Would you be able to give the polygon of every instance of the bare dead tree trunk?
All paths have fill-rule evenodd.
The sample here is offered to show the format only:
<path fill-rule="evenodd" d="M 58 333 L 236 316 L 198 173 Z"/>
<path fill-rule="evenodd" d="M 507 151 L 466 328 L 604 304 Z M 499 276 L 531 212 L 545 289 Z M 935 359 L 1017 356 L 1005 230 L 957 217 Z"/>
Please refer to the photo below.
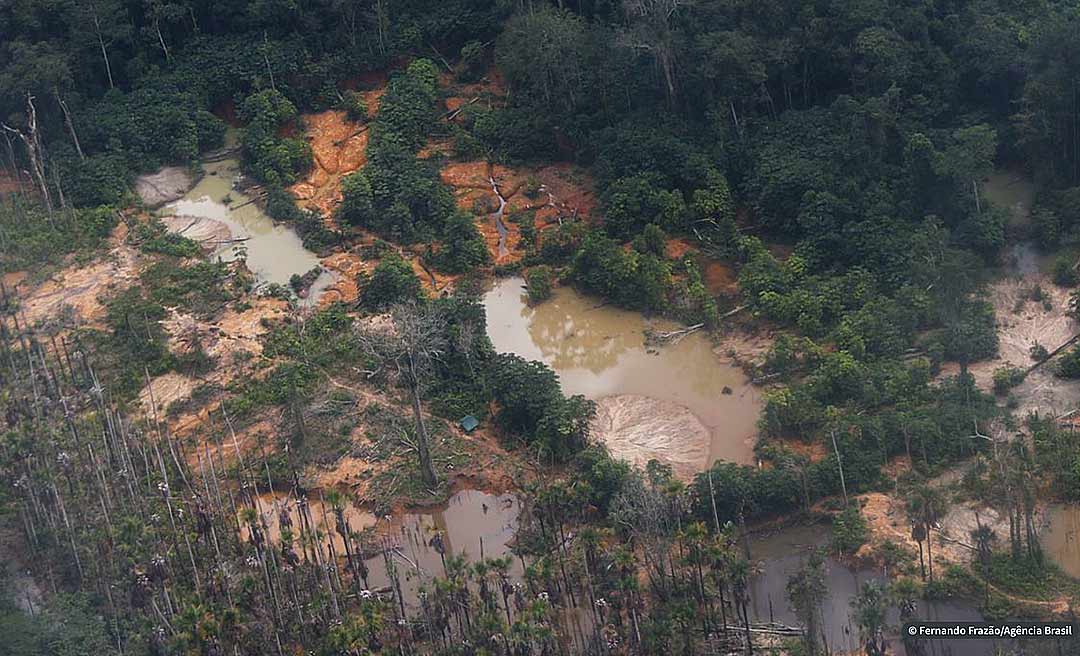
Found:
<path fill-rule="evenodd" d="M 155 31 L 164 54 L 167 61 L 171 61 L 170 53 L 162 34 L 160 27 L 160 21 L 155 19 L 154 24 Z"/>
<path fill-rule="evenodd" d="M 45 174 L 40 137 L 37 126 L 36 108 L 33 103 L 33 96 L 27 93 L 27 127 L 29 131 L 29 135 L 18 129 L 0 122 L 0 126 L 7 132 L 16 135 L 22 140 L 26 148 L 30 162 L 32 176 L 38 183 L 42 198 L 51 219 L 53 208 Z"/>
<path fill-rule="evenodd" d="M 60 107 L 64 116 L 64 121 L 80 159 L 85 161 L 85 155 L 83 151 L 75 129 L 67 103 L 60 95 L 58 88 L 54 88 L 54 93 Z"/>
<path fill-rule="evenodd" d="M 832 443 L 837 460 L 839 475 L 846 508 L 849 504 L 849 503 L 845 480 L 842 466 L 842 462 L 836 439 L 835 429 L 830 431 Z"/>
<path fill-rule="evenodd" d="M 111 69 L 111 64 L 108 55 L 107 48 L 101 30 L 100 19 L 97 10 L 96 3 L 91 2 L 90 5 L 95 31 L 106 69 L 110 89 L 114 89 L 115 85 Z"/>
<path fill-rule="evenodd" d="M 413 408 L 417 429 L 417 447 L 422 476 L 425 483 L 430 488 L 434 488 L 438 481 L 433 465 L 430 453 L 429 439 L 423 417 L 420 402 L 419 391 L 414 387 L 412 391 Z"/>

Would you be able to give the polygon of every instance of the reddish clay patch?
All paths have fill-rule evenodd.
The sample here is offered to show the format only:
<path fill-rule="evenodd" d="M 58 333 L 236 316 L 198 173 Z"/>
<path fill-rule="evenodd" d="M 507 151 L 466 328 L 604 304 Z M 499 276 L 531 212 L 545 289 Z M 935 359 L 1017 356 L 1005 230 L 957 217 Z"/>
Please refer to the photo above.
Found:
<path fill-rule="evenodd" d="M 305 116 L 306 137 L 311 146 L 313 157 L 313 167 L 305 178 L 289 189 L 298 199 L 303 207 L 319 212 L 330 225 L 334 211 L 341 200 L 340 182 L 343 177 L 361 168 L 366 162 L 366 151 L 368 140 L 368 131 L 365 126 L 349 120 L 345 112 L 338 110 L 330 110 Z M 369 113 L 373 112 L 381 91 L 364 92 L 368 105 Z"/>
<path fill-rule="evenodd" d="M 670 238 L 665 245 L 665 253 L 669 259 L 679 259 L 688 253 L 692 253 L 696 252 L 696 248 L 686 238 Z"/>
<path fill-rule="evenodd" d="M 715 296 L 724 295 L 736 295 L 739 290 L 737 276 L 731 266 L 717 261 L 710 261 L 705 265 L 702 275 L 704 285 L 711 295 Z"/>

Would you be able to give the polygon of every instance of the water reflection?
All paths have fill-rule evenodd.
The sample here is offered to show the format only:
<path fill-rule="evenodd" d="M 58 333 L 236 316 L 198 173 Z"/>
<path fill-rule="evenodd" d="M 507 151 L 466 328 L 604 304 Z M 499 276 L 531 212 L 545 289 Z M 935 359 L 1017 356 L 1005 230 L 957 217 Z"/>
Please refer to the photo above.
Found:
<path fill-rule="evenodd" d="M 615 395 L 634 394 L 676 403 L 690 409 L 711 431 L 710 461 L 717 458 L 742 463 L 753 463 L 752 451 L 761 404 L 760 392 L 750 384 L 741 370 L 717 357 L 707 336 L 697 332 L 676 343 L 651 352 L 645 344 L 644 330 L 650 326 L 662 331 L 677 327 L 671 322 L 645 319 L 638 313 L 618 309 L 567 288 L 558 288 L 551 299 L 534 307 L 527 305 L 522 294 L 523 282 L 519 277 L 499 280 L 484 298 L 489 334 L 496 349 L 547 363 L 559 375 L 565 394 L 580 394 L 595 400 Z"/>
<path fill-rule="evenodd" d="M 464 555 L 468 562 L 507 556 L 517 525 L 519 505 L 513 494 L 496 495 L 466 489 L 452 496 L 445 507 L 379 518 L 346 502 L 344 511 L 350 530 L 355 533 L 372 528 L 361 541 L 368 573 L 368 585 L 375 590 L 389 590 L 392 585 L 383 553 L 389 554 L 398 573 L 406 606 L 416 605 L 420 586 L 429 585 L 434 576 L 445 576 L 443 555 Z M 289 525 L 294 538 L 295 549 L 300 552 L 300 530 L 306 520 L 300 516 L 299 505 L 291 494 L 277 493 L 260 496 L 257 505 L 271 543 L 280 544 L 283 526 Z M 311 498 L 306 501 L 311 524 L 318 531 L 321 551 L 326 555 L 332 547 L 337 558 L 345 558 L 345 544 L 335 529 L 336 519 L 330 505 L 318 498 Z M 506 572 L 513 580 L 519 580 L 523 574 L 519 559 L 510 558 Z M 437 548 L 441 540 L 442 552 Z"/>
<path fill-rule="evenodd" d="M 800 624 L 786 597 L 786 582 L 799 568 L 812 550 L 825 547 L 828 543 L 829 529 L 821 525 L 789 527 L 775 534 L 751 539 L 751 553 L 756 565 L 750 586 L 751 599 L 750 612 L 754 620 L 763 622 L 774 621 L 794 626 Z M 866 581 L 888 582 L 882 570 L 867 568 L 852 568 L 832 558 L 825 558 L 825 579 L 827 592 L 820 602 L 822 631 L 831 653 L 863 653 L 857 626 L 851 619 L 851 602 Z M 944 601 L 919 601 L 916 612 L 918 618 L 933 621 L 984 621 L 982 613 L 972 605 L 959 600 Z M 932 640 L 923 644 L 923 653 L 932 656 L 978 656 L 994 654 L 998 646 L 1006 647 L 1007 643 L 988 640 Z M 890 653 L 905 654 L 903 643 L 895 633 L 900 627 L 899 612 L 893 608 L 888 612 L 886 620 L 893 633 Z"/>
<path fill-rule="evenodd" d="M 318 256 L 305 248 L 301 239 L 290 226 L 275 222 L 262 211 L 252 198 L 232 187 L 240 174 L 239 162 L 234 158 L 204 164 L 204 175 L 196 185 L 180 199 L 163 207 L 162 213 L 177 216 L 178 220 L 170 222 L 171 226 L 198 241 L 207 238 L 214 257 L 228 262 L 242 257 L 259 282 L 288 286 L 291 276 L 304 274 L 320 265 Z M 311 287 L 308 297 L 313 302 L 335 279 L 332 273 L 324 271 Z"/>

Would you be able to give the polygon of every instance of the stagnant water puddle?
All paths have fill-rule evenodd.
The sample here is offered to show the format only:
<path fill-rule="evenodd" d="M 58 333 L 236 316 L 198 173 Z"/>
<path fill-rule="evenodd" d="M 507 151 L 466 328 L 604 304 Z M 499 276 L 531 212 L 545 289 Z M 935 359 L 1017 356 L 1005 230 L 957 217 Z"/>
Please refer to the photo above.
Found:
<path fill-rule="evenodd" d="M 240 173 L 239 162 L 234 158 L 204 163 L 204 175 L 194 187 L 180 199 L 164 207 L 161 214 L 173 215 L 166 222 L 170 229 L 209 246 L 212 256 L 228 262 L 243 257 L 259 283 L 288 286 L 292 275 L 303 275 L 320 265 L 319 258 L 303 246 L 303 242 L 290 226 L 274 222 L 251 198 L 233 187 Z M 313 304 L 326 288 L 334 282 L 334 274 L 324 270 L 307 292 L 303 304 Z"/>
<path fill-rule="evenodd" d="M 1034 184 L 1021 173 L 1002 170 L 989 175 L 981 186 L 982 195 L 993 204 L 1008 211 L 1010 229 L 1021 231 L 1030 225 L 1032 207 L 1034 199 Z M 1047 257 L 1039 253 L 1035 243 L 1029 239 L 1009 244 L 1005 257 L 1009 271 L 1020 276 L 1037 275 L 1047 262 Z"/>
<path fill-rule="evenodd" d="M 827 546 L 829 530 L 821 525 L 788 527 L 772 535 L 750 539 L 750 548 L 755 567 L 750 583 L 750 612 L 752 619 L 761 622 L 774 621 L 793 626 L 801 624 L 787 600 L 786 591 L 787 580 L 797 571 L 813 549 Z M 825 580 L 827 592 L 820 601 L 820 619 L 823 637 L 828 643 L 829 653 L 862 653 L 862 647 L 856 623 L 852 619 L 851 604 L 863 584 L 868 581 L 886 582 L 885 572 L 874 569 L 854 569 L 832 558 L 825 558 Z M 983 621 L 983 615 L 971 604 L 957 601 L 919 601 L 915 613 L 920 619 L 934 621 Z M 928 641 L 924 648 L 924 653 L 944 656 L 987 655 L 995 653 L 995 647 L 1007 645 L 987 640 Z M 890 631 L 891 653 L 904 654 L 904 648 L 896 633 L 900 627 L 899 612 L 892 608 L 886 618 Z"/>
<path fill-rule="evenodd" d="M 346 503 L 344 512 L 351 531 L 358 533 L 366 529 L 373 529 L 364 542 L 369 586 L 374 590 L 389 590 L 392 584 L 382 552 L 390 553 L 398 572 L 406 605 L 415 605 L 421 585 L 429 584 L 434 576 L 445 576 L 443 557 L 437 548 L 436 534 L 446 556 L 464 555 L 467 561 L 506 556 L 509 552 L 508 546 L 517 527 L 519 504 L 513 495 L 495 495 L 473 490 L 465 490 L 453 495 L 445 507 L 429 510 L 379 517 Z M 301 520 L 297 499 L 286 493 L 276 493 L 258 498 L 258 507 L 271 542 L 279 545 L 281 537 L 281 513 L 283 509 L 288 513 L 294 537 L 299 535 Z M 307 499 L 308 513 L 320 536 L 322 550 L 325 555 L 331 546 L 340 559 L 346 555 L 344 542 L 335 529 L 336 519 L 328 503 L 317 495 Z M 522 573 L 520 561 L 510 558 L 506 574 L 515 580 L 520 580 Z"/>
<path fill-rule="evenodd" d="M 646 320 L 641 314 L 604 305 L 599 299 L 582 295 L 567 287 L 557 288 L 552 298 L 531 308 L 523 296 L 523 279 L 514 277 L 501 280 L 482 298 L 487 314 L 488 333 L 497 351 L 517 354 L 527 359 L 543 361 L 556 371 L 566 394 L 580 394 L 596 401 L 616 396 L 634 402 L 632 395 L 688 408 L 708 430 L 698 471 L 707 467 L 716 459 L 752 464 L 757 421 L 762 404 L 760 391 L 751 385 L 742 370 L 716 356 L 707 335 L 695 332 L 676 343 L 653 350 L 646 345 L 644 330 L 649 327 L 665 331 L 677 327 L 669 322 Z M 680 442 L 687 433 L 673 428 L 670 435 L 657 434 L 655 426 L 639 437 L 660 453 L 695 447 Z"/>
<path fill-rule="evenodd" d="M 416 612 L 421 586 L 429 589 L 433 576 L 445 577 L 444 555 L 464 555 L 467 562 L 476 562 L 482 557 L 507 557 L 506 578 L 513 583 L 520 583 L 523 576 L 521 561 L 510 554 L 509 547 L 517 527 L 520 505 L 512 494 L 497 495 L 468 489 L 453 495 L 445 507 L 382 518 L 347 504 L 344 511 L 351 530 L 357 533 L 370 528 L 363 541 L 369 588 L 389 595 L 393 587 L 383 553 L 390 555 L 398 572 L 404 605 Z M 812 549 L 825 547 L 829 530 L 819 525 L 789 527 L 764 537 L 752 537 L 750 545 L 754 568 L 750 583 L 750 615 L 754 622 L 777 622 L 792 626 L 801 625 L 786 598 L 786 584 Z M 882 571 L 853 568 L 827 557 L 826 562 L 826 594 L 821 601 L 820 624 L 831 653 L 858 653 L 861 649 L 857 627 L 851 618 L 851 603 L 864 581 L 886 581 Z M 288 515 L 294 536 L 298 536 L 302 520 L 296 499 L 286 492 L 259 496 L 257 504 L 271 544 L 280 545 L 282 510 Z M 332 549 L 340 560 L 345 560 L 345 546 L 335 529 L 336 521 L 330 505 L 316 492 L 307 501 L 308 515 L 320 535 L 319 544 L 325 556 Z M 937 621 L 982 621 L 982 615 L 975 607 L 959 601 L 919 602 L 917 617 Z M 924 653 L 944 656 L 993 654 L 997 645 L 989 641 L 929 642 Z M 580 608 L 566 610 L 558 628 L 565 638 L 584 644 L 591 630 L 589 613 Z M 893 632 L 899 629 L 899 614 L 893 609 L 886 618 Z M 894 636 L 891 653 L 904 654 L 903 645 Z M 301 552 L 300 541 L 294 537 L 294 550 Z M 442 554 L 437 547 L 436 534 L 442 542 Z"/>

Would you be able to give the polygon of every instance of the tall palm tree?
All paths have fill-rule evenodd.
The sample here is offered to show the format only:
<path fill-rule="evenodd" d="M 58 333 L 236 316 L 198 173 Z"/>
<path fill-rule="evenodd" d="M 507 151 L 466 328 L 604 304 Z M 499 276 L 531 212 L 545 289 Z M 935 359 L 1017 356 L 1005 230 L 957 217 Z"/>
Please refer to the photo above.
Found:
<path fill-rule="evenodd" d="M 814 551 L 793 575 L 789 579 L 786 585 L 786 594 L 798 618 L 804 625 L 804 652 L 809 656 L 815 656 L 819 653 L 818 632 L 819 626 L 818 621 L 820 604 L 827 592 L 827 586 L 825 580 L 824 561 L 819 552 Z"/>
<path fill-rule="evenodd" d="M 887 599 L 885 588 L 879 583 L 875 581 L 865 581 L 856 597 L 851 602 L 853 617 L 858 628 L 864 645 L 867 656 L 885 656 L 887 643 L 885 638 Z"/>
<path fill-rule="evenodd" d="M 913 537 L 919 533 L 925 536 L 927 544 L 927 560 L 930 581 L 934 578 L 932 555 L 932 542 L 931 529 L 944 515 L 946 511 L 946 499 L 940 490 L 929 485 L 924 482 L 912 486 L 907 495 L 907 512 L 913 524 Z M 919 531 L 916 527 L 921 527 Z"/>

